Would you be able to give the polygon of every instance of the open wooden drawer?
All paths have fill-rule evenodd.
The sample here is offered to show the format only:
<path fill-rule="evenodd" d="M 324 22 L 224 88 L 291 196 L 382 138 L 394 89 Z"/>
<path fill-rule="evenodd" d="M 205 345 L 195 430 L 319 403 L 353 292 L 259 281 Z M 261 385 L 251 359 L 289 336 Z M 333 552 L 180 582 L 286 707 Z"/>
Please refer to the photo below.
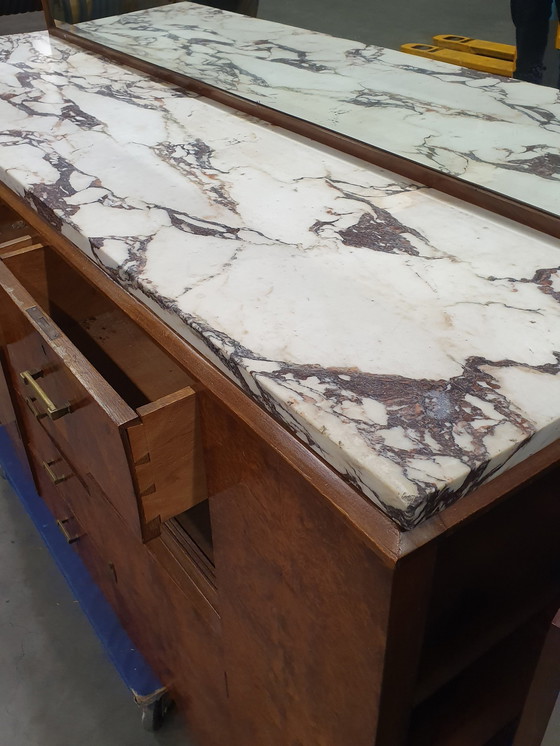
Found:
<path fill-rule="evenodd" d="M 5 255 L 0 263 L 0 318 L 4 348 L 12 381 L 22 406 L 35 417 L 85 484 L 91 477 L 123 517 L 146 540 L 158 535 L 162 522 L 187 512 L 207 498 L 195 393 L 192 379 L 155 342 L 114 304 L 48 247 L 29 247 Z"/>

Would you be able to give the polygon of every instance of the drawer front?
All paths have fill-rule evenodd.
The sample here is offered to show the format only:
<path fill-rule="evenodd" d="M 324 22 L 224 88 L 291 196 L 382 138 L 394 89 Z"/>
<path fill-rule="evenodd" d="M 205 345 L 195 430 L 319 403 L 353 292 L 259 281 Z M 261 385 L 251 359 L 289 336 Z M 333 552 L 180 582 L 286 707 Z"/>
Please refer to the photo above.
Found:
<path fill-rule="evenodd" d="M 108 533 L 119 533 L 120 523 L 106 501 L 100 498 L 99 493 L 92 496 L 83 482 L 57 448 L 47 433 L 36 423 L 31 420 L 28 424 L 26 430 L 37 476 L 36 478 L 41 494 L 50 495 L 54 491 L 58 496 L 54 503 L 60 502 L 83 528 L 84 532 L 98 544 L 107 548 L 103 541 L 104 535 L 100 528 L 103 524 L 107 526 Z"/>
<path fill-rule="evenodd" d="M 62 475 L 64 467 L 60 462 L 59 454 L 53 444 L 49 443 L 49 439 L 45 435 L 46 441 L 40 444 L 28 440 L 28 447 L 32 469 L 37 490 L 42 499 L 46 502 L 54 518 L 62 523 L 71 535 L 77 536 L 82 532 L 70 525 L 72 515 L 60 492 L 55 485 L 55 474 Z"/>
<path fill-rule="evenodd" d="M 62 454 L 49 436 L 33 418 L 26 416 L 25 426 L 27 443 L 32 457 L 32 462 L 36 485 L 39 493 L 50 506 L 59 506 L 55 513 L 58 519 L 60 510 L 70 511 L 89 534 L 94 526 L 94 521 L 88 521 L 83 509 L 87 491 L 79 476 Z M 110 515 L 98 516 L 99 520 L 108 520 Z"/>
<path fill-rule="evenodd" d="M 66 540 L 79 555 L 105 596 L 114 607 L 118 604 L 115 566 L 105 547 L 102 553 L 95 542 L 95 522 L 88 513 L 87 506 L 89 496 L 81 483 L 49 437 L 36 423 L 27 427 L 28 447 L 38 492 L 49 508 Z M 111 515 L 107 509 L 105 514 L 96 516 L 97 521 L 110 520 Z"/>

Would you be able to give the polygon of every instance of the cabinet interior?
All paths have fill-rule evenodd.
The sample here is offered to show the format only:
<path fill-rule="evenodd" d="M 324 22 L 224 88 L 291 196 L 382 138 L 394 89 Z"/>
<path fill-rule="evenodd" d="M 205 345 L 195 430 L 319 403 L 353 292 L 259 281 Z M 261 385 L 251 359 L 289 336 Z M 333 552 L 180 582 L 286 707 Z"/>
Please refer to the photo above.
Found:
<path fill-rule="evenodd" d="M 549 613 L 542 612 L 533 617 L 494 647 L 486 654 L 461 671 L 432 696 L 414 708 L 406 746 L 462 746 L 466 744 L 486 744 L 490 746 L 490 741 L 499 729 L 507 729 L 516 719 L 523 705 L 550 621 Z"/>
<path fill-rule="evenodd" d="M 174 519 L 174 524 L 187 534 L 201 552 L 206 560 L 212 565 L 214 560 L 211 522 L 208 499 L 196 505 L 189 510 L 182 513 Z"/>
<path fill-rule="evenodd" d="M 16 252 L 2 259 L 7 267 L 43 310 L 128 405 L 134 409 L 192 385 L 194 381 L 155 341 L 111 300 L 86 280 L 48 246 Z M 177 526 L 189 536 L 207 557 L 212 558 L 212 536 L 208 501 L 204 501 L 173 519 Z"/>
<path fill-rule="evenodd" d="M 544 473 L 479 520 L 475 525 L 465 525 L 440 543 L 416 691 L 411 746 L 446 744 L 458 712 L 469 712 L 469 727 L 484 728 L 502 718 L 504 727 L 519 712 L 543 641 L 560 600 L 557 526 L 560 520 L 560 506 L 557 487 L 558 471 L 554 469 Z M 502 711 L 504 686 L 511 687 L 510 709 Z M 436 718 L 442 731 L 434 740 L 433 723 Z M 476 730 L 470 736 L 473 743 L 485 742 Z M 533 495 L 534 511 L 527 511 L 528 494 Z M 528 655 L 518 655 L 522 648 Z"/>
<path fill-rule="evenodd" d="M 36 231 L 30 226 L 10 207 L 6 204 L 0 201 L 0 254 L 11 249 L 10 245 L 19 240 L 25 237 L 36 237 Z"/>

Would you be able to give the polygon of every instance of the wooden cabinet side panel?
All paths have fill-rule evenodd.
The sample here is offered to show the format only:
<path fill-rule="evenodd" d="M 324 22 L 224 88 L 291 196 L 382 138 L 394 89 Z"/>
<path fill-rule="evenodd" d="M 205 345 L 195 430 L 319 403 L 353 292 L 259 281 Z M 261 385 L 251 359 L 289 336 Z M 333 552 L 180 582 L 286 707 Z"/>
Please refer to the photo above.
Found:
<path fill-rule="evenodd" d="M 218 589 L 231 710 L 234 714 L 236 746 L 252 743 L 261 746 L 372 746 L 375 740 L 391 598 L 392 569 L 382 564 L 333 508 L 261 440 L 239 422 L 224 412 L 210 396 L 202 397 L 202 415 Z"/>

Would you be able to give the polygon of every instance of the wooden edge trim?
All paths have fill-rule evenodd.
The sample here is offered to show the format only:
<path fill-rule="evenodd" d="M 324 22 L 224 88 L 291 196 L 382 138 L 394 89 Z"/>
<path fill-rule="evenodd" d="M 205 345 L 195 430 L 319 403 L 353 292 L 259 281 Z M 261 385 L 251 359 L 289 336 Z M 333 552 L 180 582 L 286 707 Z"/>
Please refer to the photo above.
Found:
<path fill-rule="evenodd" d="M 137 407 L 136 411 L 140 417 L 156 412 L 163 408 L 176 402 L 196 396 L 196 392 L 190 387 L 184 387 L 184 388 L 166 395 L 152 402 Z"/>
<path fill-rule="evenodd" d="M 72 267 L 92 283 L 134 321 L 140 326 L 194 378 L 204 383 L 204 388 L 257 435 L 267 441 L 274 451 L 329 501 L 386 564 L 392 565 L 398 559 L 400 530 L 388 517 L 335 473 L 330 466 L 298 440 L 287 429 L 247 396 L 242 390 L 138 300 L 121 287 L 87 256 L 48 224 L 17 195 L 0 182 L 0 198 L 20 213 Z"/>
<path fill-rule="evenodd" d="M 399 155 L 359 141 L 316 124 L 257 103 L 220 89 L 212 85 L 143 60 L 56 27 L 53 22 L 47 28 L 51 35 L 155 78 L 178 86 L 244 113 L 258 118 L 274 126 L 282 128 L 392 172 L 450 196 L 560 239 L 560 216 L 540 210 L 530 205 L 442 172 Z"/>

